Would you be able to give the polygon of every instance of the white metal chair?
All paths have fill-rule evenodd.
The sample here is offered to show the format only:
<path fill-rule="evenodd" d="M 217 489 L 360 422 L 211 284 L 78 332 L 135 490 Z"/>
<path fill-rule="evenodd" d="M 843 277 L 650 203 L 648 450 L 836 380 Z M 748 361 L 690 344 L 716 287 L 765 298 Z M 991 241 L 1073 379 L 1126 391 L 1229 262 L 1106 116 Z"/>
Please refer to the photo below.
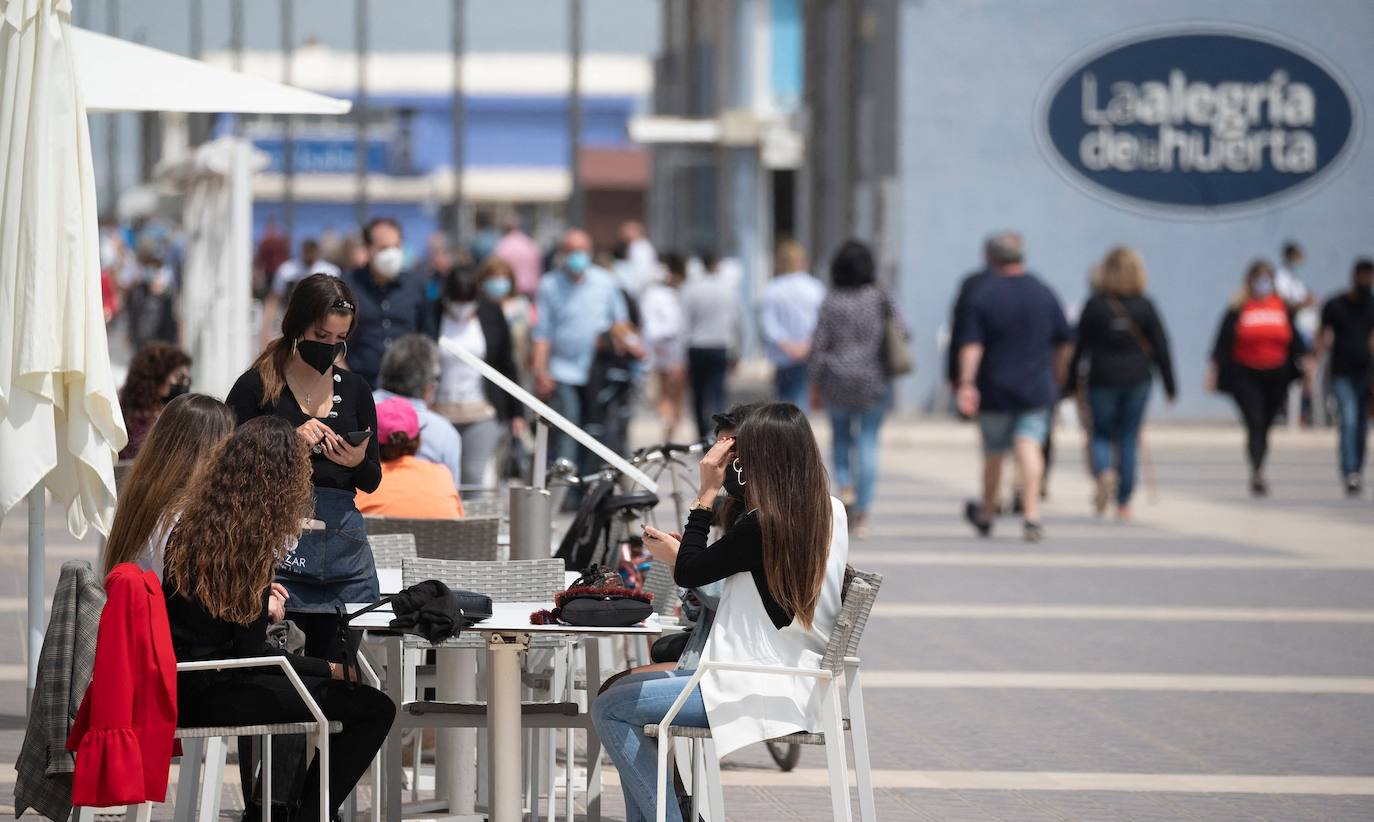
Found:
<path fill-rule="evenodd" d="M 833 814 L 836 822 L 847 822 L 851 819 L 844 737 L 847 730 L 853 739 L 861 821 L 876 822 L 876 811 L 871 774 L 857 648 L 881 583 L 881 574 L 847 569 L 842 606 L 819 668 L 787 668 L 712 661 L 703 661 L 659 724 L 645 725 L 645 736 L 656 737 L 658 748 L 657 821 L 664 822 L 666 813 L 669 753 L 675 739 L 691 740 L 693 817 L 699 812 L 703 786 L 708 796 L 709 818 L 714 822 L 725 819 L 718 762 L 711 747 L 711 729 L 679 726 L 671 724 L 707 670 L 735 671 L 764 675 L 814 678 L 821 689 L 823 733 L 795 733 L 772 741 L 825 747 L 828 759 Z"/>

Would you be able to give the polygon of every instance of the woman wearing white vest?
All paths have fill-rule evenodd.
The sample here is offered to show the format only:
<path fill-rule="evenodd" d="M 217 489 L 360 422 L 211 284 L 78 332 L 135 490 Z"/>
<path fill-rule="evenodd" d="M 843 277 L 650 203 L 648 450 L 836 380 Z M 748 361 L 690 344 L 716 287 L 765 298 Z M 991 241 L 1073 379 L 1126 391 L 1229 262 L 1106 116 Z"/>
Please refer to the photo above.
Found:
<path fill-rule="evenodd" d="M 701 487 L 680 539 L 646 527 L 644 545 L 659 559 L 672 565 L 678 585 L 692 587 L 726 580 L 718 611 L 702 659 L 788 667 L 818 667 L 838 615 L 848 548 L 846 515 L 842 504 L 830 496 L 822 458 L 804 413 L 788 402 L 761 405 L 744 420 L 734 437 L 721 437 L 700 463 Z M 821 712 L 815 680 L 711 670 L 677 716 L 675 724 L 710 728 L 721 757 L 749 744 L 799 731 L 819 732 Z M 693 671 L 668 671 L 630 675 L 605 691 L 592 705 L 593 720 L 618 770 L 630 822 L 655 818 L 657 754 L 654 741 L 643 736 L 643 725 L 657 723 L 685 687 Z M 707 546 L 714 502 L 721 489 L 744 502 L 748 510 L 720 540 Z M 681 822 L 681 813 L 676 802 L 668 802 L 668 822 Z"/>

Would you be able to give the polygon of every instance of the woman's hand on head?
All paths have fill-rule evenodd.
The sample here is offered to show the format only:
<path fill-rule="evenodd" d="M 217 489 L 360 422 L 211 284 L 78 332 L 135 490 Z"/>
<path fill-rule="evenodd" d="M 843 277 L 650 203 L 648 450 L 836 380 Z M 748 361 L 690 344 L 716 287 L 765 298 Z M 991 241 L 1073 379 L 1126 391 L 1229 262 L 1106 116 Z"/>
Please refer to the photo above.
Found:
<path fill-rule="evenodd" d="M 722 436 L 703 457 L 699 464 L 700 475 L 699 500 L 708 505 L 714 500 L 723 485 L 726 468 L 733 458 L 735 439 L 731 436 Z"/>
<path fill-rule="evenodd" d="M 356 446 L 351 445 L 346 439 L 336 436 L 336 442 L 325 447 L 324 455 L 331 461 L 348 468 L 353 468 L 360 464 L 366 457 L 369 436 Z"/>

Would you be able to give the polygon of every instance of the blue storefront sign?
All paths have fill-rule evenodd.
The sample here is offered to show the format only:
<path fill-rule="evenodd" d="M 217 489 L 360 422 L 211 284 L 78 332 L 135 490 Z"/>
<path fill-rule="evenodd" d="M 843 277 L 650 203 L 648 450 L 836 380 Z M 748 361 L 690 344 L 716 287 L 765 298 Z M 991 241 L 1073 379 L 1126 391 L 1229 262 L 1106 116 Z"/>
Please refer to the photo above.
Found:
<path fill-rule="evenodd" d="M 1274 199 L 1306 189 L 1331 172 L 1355 147 L 1359 121 L 1355 99 L 1340 80 L 1314 57 L 1252 31 L 1192 28 L 1141 35 L 1071 62 L 1068 70 L 1050 82 L 1037 113 L 1042 149 L 1072 183 L 1116 204 L 1167 214 L 1223 215 L 1273 204 Z"/>

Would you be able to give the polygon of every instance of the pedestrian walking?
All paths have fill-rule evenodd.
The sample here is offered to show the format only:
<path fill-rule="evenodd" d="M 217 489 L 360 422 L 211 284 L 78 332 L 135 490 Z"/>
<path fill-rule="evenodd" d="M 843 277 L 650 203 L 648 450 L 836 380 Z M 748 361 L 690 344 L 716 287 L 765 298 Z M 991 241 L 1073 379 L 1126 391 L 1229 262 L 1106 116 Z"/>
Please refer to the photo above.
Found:
<path fill-rule="evenodd" d="M 166 263 L 166 254 L 160 242 L 152 236 L 145 235 L 138 240 L 135 255 L 127 260 L 116 279 L 120 289 L 130 349 L 137 351 L 153 340 L 176 344 L 179 336 L 176 315 L 177 279 L 172 267 Z"/>
<path fill-rule="evenodd" d="M 1264 471 L 1269 432 L 1286 399 L 1290 385 L 1299 378 L 1310 377 L 1311 366 L 1306 347 L 1294 324 L 1293 311 L 1276 291 L 1274 269 L 1267 261 L 1257 260 L 1248 267 L 1242 288 L 1233 300 L 1219 326 L 1206 379 L 1207 388 L 1231 395 L 1246 426 L 1251 495 L 1258 497 L 1268 495 L 1269 487 Z"/>
<path fill-rule="evenodd" d="M 875 281 L 876 267 L 868 246 L 851 239 L 842 245 L 831 260 L 830 275 L 833 288 L 821 303 L 810 353 L 817 400 L 828 410 L 832 431 L 832 467 L 840 498 L 849 510 L 850 530 L 861 539 L 865 534 L 874 496 L 878 467 L 878 443 L 880 428 L 891 399 L 891 381 L 883 354 L 889 321 L 895 320 L 905 327 L 894 302 Z"/>
<path fill-rule="evenodd" d="M 349 337 L 347 367 L 371 385 L 376 384 L 383 354 L 393 341 L 407 334 L 418 333 L 434 336 L 436 332 L 433 302 L 427 297 L 424 273 L 417 271 L 403 271 L 405 261 L 400 225 L 390 217 L 378 217 L 363 228 L 363 239 L 368 255 L 368 263 L 349 272 L 344 276 L 357 301 L 356 328 Z"/>
<path fill-rule="evenodd" d="M 1304 249 L 1296 242 L 1291 240 L 1284 243 L 1281 250 L 1281 263 L 1274 275 L 1275 291 L 1293 314 L 1293 325 L 1308 350 L 1314 350 L 1320 323 L 1320 308 L 1316 294 L 1302 277 L 1302 269 L 1306 260 Z M 1312 425 L 1313 406 L 1312 387 L 1305 381 L 1300 387 L 1300 422 L 1305 428 Z M 1280 416 L 1287 410 L 1281 407 Z"/>
<path fill-rule="evenodd" d="M 500 305 L 492 301 L 481 299 L 477 272 L 469 268 L 452 270 L 446 283 L 439 327 L 439 378 L 434 407 L 436 412 L 448 420 L 461 436 L 463 454 L 460 486 L 468 492 L 495 484 L 495 475 L 490 471 L 496 450 L 506 436 L 523 425 L 523 410 L 517 400 L 485 378 L 474 368 L 451 351 L 461 349 L 489 364 L 509 379 L 518 379 L 512 353 L 511 334 Z"/>
<path fill-rule="evenodd" d="M 1355 497 L 1361 495 L 1368 428 L 1371 379 L 1374 374 L 1374 321 L 1374 260 L 1362 258 L 1354 264 L 1350 289 L 1329 299 L 1322 309 L 1318 354 L 1329 352 L 1330 386 L 1336 402 L 1339 419 L 1339 463 L 1346 494 Z"/>
<path fill-rule="evenodd" d="M 983 537 L 990 534 L 997 507 L 1004 456 L 1011 450 L 1019 468 L 1022 482 L 1023 539 L 1038 543 L 1044 535 L 1040 514 L 1041 488 L 1045 466 L 1043 449 L 1051 423 L 1051 411 L 1058 398 L 1072 352 L 1070 331 L 1062 306 L 1053 292 L 1024 266 L 1024 244 L 1020 236 L 1009 231 L 994 238 L 989 250 L 996 275 L 977 289 L 968 306 L 964 338 L 960 341 L 960 377 L 957 400 L 960 411 L 969 416 L 977 415 L 983 442 L 983 494 L 981 503 L 970 501 L 965 505 L 965 517 Z"/>
<path fill-rule="evenodd" d="M 807 401 L 808 387 L 808 361 L 821 305 L 826 293 L 824 285 L 809 273 L 805 247 L 793 240 L 785 240 L 778 245 L 775 257 L 775 275 L 765 288 L 760 304 L 760 331 L 765 343 L 768 357 L 774 367 L 774 385 L 777 398 L 804 407 Z"/>
<path fill-rule="evenodd" d="M 966 274 L 961 280 L 956 299 L 951 311 L 949 322 L 949 341 L 946 360 L 946 379 L 952 394 L 957 393 L 960 375 L 959 370 L 960 340 L 964 339 L 968 307 L 973 296 L 980 286 L 997 275 L 992 263 L 991 252 L 994 237 L 990 236 L 985 240 L 983 248 L 983 266 Z"/>
<path fill-rule="evenodd" d="M 532 298 L 536 292 L 542 272 L 542 253 L 539 247 L 531 237 L 523 231 L 521 221 L 518 215 L 512 213 L 505 218 L 503 225 L 504 232 L 492 252 L 494 256 L 504 260 L 509 264 L 513 273 L 516 292 Z"/>
<path fill-rule="evenodd" d="M 526 383 L 530 368 L 530 338 L 535 319 L 534 305 L 530 298 L 516 289 L 514 271 L 510 263 L 497 254 L 492 254 L 478 268 L 479 285 L 483 298 L 500 306 L 510 329 L 512 346 L 512 355 L 520 383 Z"/>
<path fill-rule="evenodd" d="M 1116 503 L 1118 519 L 1127 520 L 1131 517 L 1130 504 L 1136 482 L 1139 441 L 1152 386 L 1153 371 L 1158 370 L 1168 402 L 1173 403 L 1177 395 L 1168 335 L 1151 299 L 1146 295 L 1147 273 L 1139 253 L 1129 247 L 1112 248 L 1098 267 L 1097 288 L 1080 312 L 1074 358 L 1068 370 L 1069 393 L 1077 394 L 1080 380 L 1085 381 L 1091 435 L 1090 460 L 1096 487 L 1093 503 L 1096 514 L 1103 515 L 1111 501 Z"/>
<path fill-rule="evenodd" d="M 718 258 L 712 251 L 701 254 L 703 272 L 682 286 L 681 295 L 686 333 L 688 371 L 693 414 L 699 437 L 705 437 L 712 429 L 711 416 L 725 409 L 727 401 L 726 380 L 739 339 L 739 298 L 735 282 L 721 271 Z"/>
<path fill-rule="evenodd" d="M 683 415 L 687 382 L 685 324 L 680 292 L 687 279 L 686 261 L 681 254 L 666 253 L 662 261 L 666 274 L 665 282 L 650 285 L 644 292 L 640 307 L 642 326 L 641 333 L 657 385 L 656 407 L 663 427 L 665 442 L 671 442 Z"/>
<path fill-rule="evenodd" d="M 592 243 L 587 232 L 575 228 L 567 231 L 560 242 L 557 266 L 540 280 L 536 302 L 537 321 L 532 337 L 532 369 L 537 395 L 551 402 L 555 409 L 575 425 L 582 425 L 591 410 L 586 395 L 589 378 L 599 339 L 615 325 L 628 322 L 628 310 L 622 293 L 609 273 L 591 262 Z M 578 446 L 570 437 L 558 436 L 552 454 L 577 462 Z"/>

